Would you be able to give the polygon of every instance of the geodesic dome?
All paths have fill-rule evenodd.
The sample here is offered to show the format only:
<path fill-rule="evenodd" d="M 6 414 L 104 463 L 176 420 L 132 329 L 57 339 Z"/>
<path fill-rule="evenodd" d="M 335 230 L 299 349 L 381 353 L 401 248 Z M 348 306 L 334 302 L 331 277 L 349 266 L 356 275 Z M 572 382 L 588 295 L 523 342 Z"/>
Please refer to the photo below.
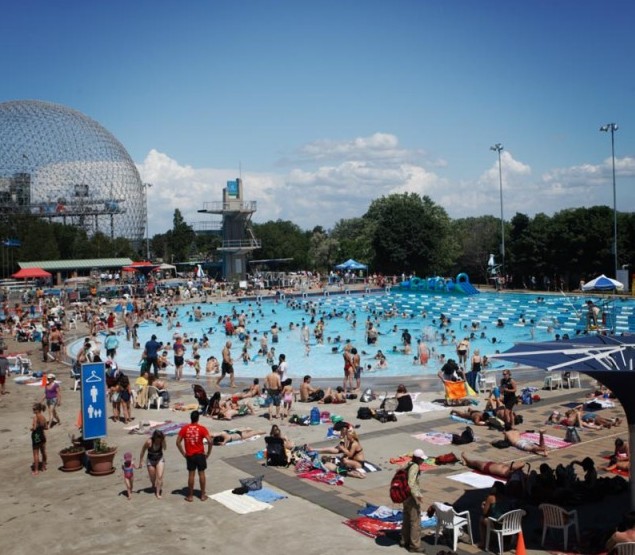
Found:
<path fill-rule="evenodd" d="M 146 211 L 144 186 L 134 163 L 121 143 L 100 124 L 79 112 L 64 106 L 47 102 L 27 100 L 0 103 L 0 215 L 11 213 L 32 213 L 47 219 L 81 227 L 91 234 L 99 231 L 112 237 L 124 237 L 136 241 L 143 239 Z"/>

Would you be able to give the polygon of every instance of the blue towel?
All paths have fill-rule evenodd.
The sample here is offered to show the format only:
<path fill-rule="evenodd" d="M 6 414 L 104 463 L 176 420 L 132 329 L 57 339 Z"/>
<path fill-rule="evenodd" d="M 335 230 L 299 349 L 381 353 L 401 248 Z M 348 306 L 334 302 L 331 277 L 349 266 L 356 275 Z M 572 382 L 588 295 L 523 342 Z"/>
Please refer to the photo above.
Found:
<path fill-rule="evenodd" d="M 262 502 L 271 503 L 281 499 L 287 498 L 287 496 L 278 493 L 268 488 L 262 488 L 261 490 L 250 491 L 246 494 Z"/>
<path fill-rule="evenodd" d="M 468 419 L 463 418 L 456 415 L 450 415 L 450 419 L 451 419 L 457 422 L 468 424 L 473 424 L 473 421 Z"/>

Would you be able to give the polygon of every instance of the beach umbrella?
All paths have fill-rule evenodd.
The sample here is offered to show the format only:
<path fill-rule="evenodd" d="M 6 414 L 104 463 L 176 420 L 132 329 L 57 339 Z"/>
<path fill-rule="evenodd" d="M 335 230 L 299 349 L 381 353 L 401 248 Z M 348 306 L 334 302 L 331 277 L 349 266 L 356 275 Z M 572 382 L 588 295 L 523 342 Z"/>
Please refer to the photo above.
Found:
<path fill-rule="evenodd" d="M 575 337 L 569 340 L 529 343 L 518 343 L 503 353 L 491 355 L 491 358 L 496 358 L 549 371 L 579 371 L 600 382 L 610 389 L 622 405 L 628 422 L 629 432 L 629 444 L 631 460 L 635 460 L 635 397 L 632 393 L 635 386 L 635 335 L 625 334 L 618 336 L 595 334 Z M 631 509 L 635 511 L 635 482 L 631 479 L 630 488 Z"/>
<path fill-rule="evenodd" d="M 336 269 L 341 270 L 366 270 L 367 266 L 353 259 L 350 259 L 340 264 L 335 266 Z"/>
<path fill-rule="evenodd" d="M 30 279 L 49 278 L 53 275 L 46 271 L 41 268 L 34 267 L 32 268 L 24 268 L 13 274 L 12 273 L 12 277 L 18 279 Z"/>
<path fill-rule="evenodd" d="M 582 286 L 582 291 L 621 291 L 624 289 L 624 285 L 620 282 L 614 279 L 608 277 L 603 274 L 601 275 Z"/>

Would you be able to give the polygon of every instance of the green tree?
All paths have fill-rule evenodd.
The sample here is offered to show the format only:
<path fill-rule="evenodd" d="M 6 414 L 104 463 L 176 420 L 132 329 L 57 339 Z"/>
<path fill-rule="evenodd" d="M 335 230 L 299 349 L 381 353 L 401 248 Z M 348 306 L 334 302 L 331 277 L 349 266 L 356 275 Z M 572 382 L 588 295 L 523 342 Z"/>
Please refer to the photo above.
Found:
<path fill-rule="evenodd" d="M 353 218 L 351 219 L 343 219 L 337 222 L 330 234 L 331 237 L 338 242 L 339 247 L 337 255 L 338 257 L 337 262 L 339 263 L 351 258 L 368 265 L 374 260 L 374 249 L 372 244 L 372 240 L 376 227 L 376 223 L 369 219 L 365 218 Z"/>
<path fill-rule="evenodd" d="M 195 233 L 192 227 L 186 223 L 179 209 L 175 209 L 173 217 L 173 228 L 166 233 L 166 242 L 170 256 L 174 255 L 175 259 L 181 261 L 188 261 L 193 248 L 195 239 Z"/>
<path fill-rule="evenodd" d="M 451 270 L 458 255 L 458 244 L 450 232 L 450 220 L 443 208 L 437 205 L 427 196 L 422 197 L 415 193 L 392 194 L 373 201 L 364 217 L 375 224 L 372 242 L 375 252 L 374 266 L 378 271 L 389 274 L 408 273 L 412 272 L 419 275 L 442 274 Z"/>
<path fill-rule="evenodd" d="M 487 264 L 490 254 L 497 254 L 500 237 L 500 220 L 492 216 L 480 216 L 454 220 L 451 225 L 451 235 L 457 240 L 459 251 L 452 273 L 466 272 L 473 283 L 488 283 L 489 277 L 487 271 Z"/>
<path fill-rule="evenodd" d="M 278 220 L 267 222 L 263 224 L 253 224 L 254 235 L 261 240 L 261 247 L 254 255 L 261 259 L 275 259 L 288 258 L 292 259 L 288 266 L 288 270 L 307 269 L 309 260 L 308 255 L 310 248 L 310 232 L 305 232 L 297 225 L 289 221 Z"/>

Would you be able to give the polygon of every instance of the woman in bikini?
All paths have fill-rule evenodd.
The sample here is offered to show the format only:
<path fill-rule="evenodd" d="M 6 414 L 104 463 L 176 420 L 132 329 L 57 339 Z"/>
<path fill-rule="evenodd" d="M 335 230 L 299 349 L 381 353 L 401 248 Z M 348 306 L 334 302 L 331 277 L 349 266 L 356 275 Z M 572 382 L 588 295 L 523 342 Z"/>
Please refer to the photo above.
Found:
<path fill-rule="evenodd" d="M 451 410 L 450 414 L 467 420 L 471 420 L 475 425 L 483 426 L 487 426 L 487 418 L 482 411 L 479 411 L 474 409 L 468 408 L 468 411 Z"/>
<path fill-rule="evenodd" d="M 139 459 L 138 468 L 141 469 L 143 465 L 143 458 L 147 451 L 147 469 L 152 486 L 155 490 L 155 496 L 160 500 L 162 495 L 162 488 L 164 469 L 164 452 L 167 447 L 164 433 L 159 430 L 154 430 L 152 437 L 144 442 Z"/>
<path fill-rule="evenodd" d="M 254 430 L 250 428 L 246 428 L 242 430 L 225 430 L 213 434 L 212 439 L 214 445 L 222 446 L 228 443 L 242 441 L 256 436 L 265 435 L 267 431 L 259 430 Z"/>
<path fill-rule="evenodd" d="M 358 470 L 363 468 L 365 460 L 364 451 L 359 440 L 357 432 L 353 429 L 348 427 L 343 429 L 345 435 L 345 439 L 343 447 L 340 451 L 342 453 L 341 462 L 348 470 Z"/>

